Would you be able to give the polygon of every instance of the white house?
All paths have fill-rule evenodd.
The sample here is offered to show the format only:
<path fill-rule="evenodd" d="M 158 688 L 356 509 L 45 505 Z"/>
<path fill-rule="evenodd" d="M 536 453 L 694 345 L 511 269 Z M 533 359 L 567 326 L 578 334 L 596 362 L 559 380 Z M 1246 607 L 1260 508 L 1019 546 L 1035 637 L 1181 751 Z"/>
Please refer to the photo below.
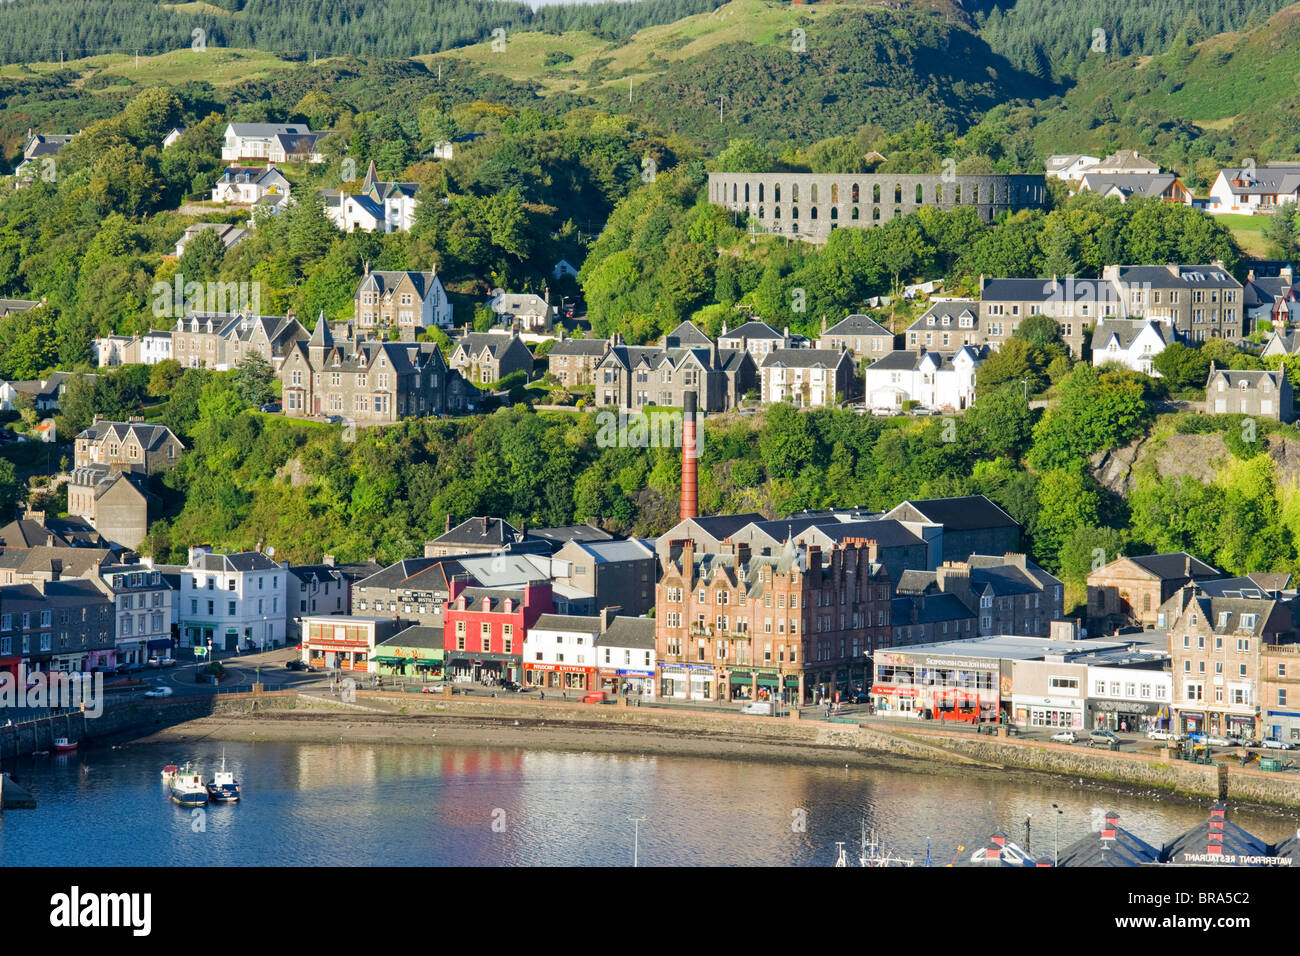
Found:
<path fill-rule="evenodd" d="M 1072 181 L 1080 179 L 1085 173 L 1100 161 L 1099 157 L 1077 154 L 1050 155 L 1045 162 L 1045 172 L 1046 176 L 1066 181 Z"/>
<path fill-rule="evenodd" d="M 378 231 L 386 233 L 411 230 L 418 201 L 415 197 L 419 186 L 418 182 L 386 182 L 378 180 L 376 168 L 372 160 L 358 193 L 352 194 L 337 190 L 322 190 L 326 203 L 326 214 L 342 231 L 349 232 L 359 229 L 369 232 Z"/>
<path fill-rule="evenodd" d="M 178 617 L 181 648 L 212 645 L 214 649 L 229 650 L 251 646 L 261 649 L 285 644 L 286 630 L 286 568 L 261 552 L 214 554 L 208 545 L 190 548 L 190 562 L 181 572 Z"/>
<path fill-rule="evenodd" d="M 566 276 L 577 279 L 580 271 L 565 259 L 560 259 L 554 266 L 551 272 L 552 278 L 559 279 Z"/>
<path fill-rule="evenodd" d="M 115 603 L 117 659 L 118 664 L 145 664 L 150 656 L 170 657 L 173 649 L 172 631 L 174 591 L 161 572 L 143 564 L 139 565 L 117 565 L 95 569 L 91 581 Z"/>
<path fill-rule="evenodd" d="M 165 149 L 177 141 L 186 131 L 186 127 L 178 126 L 169 130 L 162 142 L 162 148 Z"/>
<path fill-rule="evenodd" d="M 611 620 L 604 631 L 597 636 L 596 655 L 601 677 L 601 688 L 612 693 L 627 693 L 653 698 L 655 690 L 656 655 L 654 633 L 654 622 L 653 618 L 617 616 Z"/>
<path fill-rule="evenodd" d="M 1099 367 L 1108 364 L 1116 364 L 1157 378 L 1161 374 L 1153 368 L 1154 357 L 1161 353 L 1172 338 L 1172 328 L 1162 323 L 1148 319 L 1125 319 L 1105 318 L 1098 322 L 1093 331 L 1092 344 L 1092 364 Z"/>
<path fill-rule="evenodd" d="M 496 314 L 501 323 L 524 332 L 549 332 L 553 327 L 555 311 L 546 299 L 533 294 L 511 293 L 497 290 L 487 304 Z"/>
<path fill-rule="evenodd" d="M 1279 205 L 1288 201 L 1294 202 L 1300 199 L 1300 163 L 1275 163 L 1257 167 L 1233 167 L 1221 169 L 1210 190 L 1210 200 L 1205 209 L 1212 214 L 1269 214 Z"/>
<path fill-rule="evenodd" d="M 872 409 L 887 412 L 902 412 L 903 402 L 912 401 L 925 408 L 960 411 L 969 407 L 975 402 L 977 373 L 987 355 L 987 349 L 979 346 L 964 346 L 948 354 L 922 349 L 919 353 L 899 351 L 888 354 L 869 366 L 865 372 L 866 402 Z"/>
<path fill-rule="evenodd" d="M 245 159 L 260 159 L 275 162 L 301 162 L 320 163 L 325 161 L 319 150 L 319 141 L 329 135 L 329 131 L 311 131 L 305 124 L 230 123 L 226 128 L 222 150 L 222 161 L 237 161 Z"/>
<path fill-rule="evenodd" d="M 225 170 L 214 186 L 211 197 L 214 202 L 246 204 L 251 205 L 258 202 L 268 195 L 277 195 L 289 196 L 291 191 L 289 181 L 274 165 L 264 167 L 251 167 L 231 166 Z"/>
<path fill-rule="evenodd" d="M 153 330 L 142 336 L 131 336 L 109 335 L 93 340 L 98 368 L 135 364 L 154 365 L 159 362 L 173 357 L 171 331 Z"/>
<path fill-rule="evenodd" d="M 566 692 L 580 696 L 598 685 L 596 640 L 601 631 L 602 618 L 544 613 L 525 634 L 522 651 L 523 683 L 527 686 L 537 686 L 554 692 L 557 697 Z"/>

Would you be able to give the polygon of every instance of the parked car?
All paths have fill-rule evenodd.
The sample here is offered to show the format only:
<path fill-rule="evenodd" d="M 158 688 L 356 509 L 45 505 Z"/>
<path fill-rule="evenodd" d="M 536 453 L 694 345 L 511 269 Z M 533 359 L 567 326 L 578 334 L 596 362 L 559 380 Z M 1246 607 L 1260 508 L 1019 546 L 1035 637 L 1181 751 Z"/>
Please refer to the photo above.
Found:
<path fill-rule="evenodd" d="M 1079 738 L 1073 730 L 1066 730 L 1058 731 L 1049 738 L 1053 741 L 1071 744 L 1076 743 Z"/>
<path fill-rule="evenodd" d="M 172 696 L 174 690 L 170 687 L 164 686 L 155 686 L 144 694 L 145 697 L 154 698 L 162 698 Z"/>
<path fill-rule="evenodd" d="M 772 703 L 769 701 L 750 701 L 741 708 L 741 714 L 761 715 L 771 716 L 773 712 Z"/>
<path fill-rule="evenodd" d="M 581 698 L 581 703 L 601 703 L 606 700 L 606 696 L 605 692 L 591 692 Z"/>
<path fill-rule="evenodd" d="M 1088 739 L 1088 747 L 1110 747 L 1112 750 L 1118 748 L 1119 742 L 1119 738 L 1109 730 L 1099 729 L 1090 732 Z"/>
<path fill-rule="evenodd" d="M 278 413 L 282 411 L 282 404 L 278 402 L 271 402 L 261 406 L 259 410 L 264 413 Z"/>
<path fill-rule="evenodd" d="M 1237 746 L 1238 742 L 1236 738 L 1220 735 L 1210 734 L 1205 736 L 1202 742 L 1210 746 L 1227 747 Z"/>
<path fill-rule="evenodd" d="M 1153 729 L 1147 732 L 1147 737 L 1152 740 L 1171 741 L 1176 742 L 1181 739 L 1179 735 L 1172 731 L 1160 729 Z"/>
<path fill-rule="evenodd" d="M 286 668 L 296 671 L 304 671 L 309 669 L 309 667 L 304 661 L 299 658 L 294 658 L 286 662 Z"/>
<path fill-rule="evenodd" d="M 1281 740 L 1276 738 L 1264 738 L 1262 741 L 1263 748 L 1270 749 L 1290 750 L 1294 747 L 1290 742 Z"/>

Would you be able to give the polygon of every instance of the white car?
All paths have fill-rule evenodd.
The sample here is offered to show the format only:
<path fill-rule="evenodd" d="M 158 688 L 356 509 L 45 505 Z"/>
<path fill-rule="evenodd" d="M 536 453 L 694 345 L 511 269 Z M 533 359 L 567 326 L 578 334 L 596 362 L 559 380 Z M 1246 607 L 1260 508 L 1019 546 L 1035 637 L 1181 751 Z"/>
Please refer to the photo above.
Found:
<path fill-rule="evenodd" d="M 1052 735 L 1050 740 L 1070 744 L 1074 743 L 1079 739 L 1075 732 L 1067 729 L 1058 732 Z"/>
<path fill-rule="evenodd" d="M 1235 738 L 1211 734 L 1205 737 L 1204 742 L 1211 746 L 1226 747 L 1239 746 L 1239 741 Z"/>
<path fill-rule="evenodd" d="M 1152 740 L 1177 741 L 1181 739 L 1177 733 L 1167 730 L 1157 729 L 1153 729 L 1147 732 L 1147 737 Z"/>
<path fill-rule="evenodd" d="M 164 686 L 157 686 L 143 694 L 145 697 L 154 698 L 162 698 L 172 696 L 174 690 L 170 687 Z"/>
<path fill-rule="evenodd" d="M 1273 738 L 1264 738 L 1261 743 L 1264 749 L 1274 749 L 1289 750 L 1293 749 L 1293 745 L 1289 742 Z"/>

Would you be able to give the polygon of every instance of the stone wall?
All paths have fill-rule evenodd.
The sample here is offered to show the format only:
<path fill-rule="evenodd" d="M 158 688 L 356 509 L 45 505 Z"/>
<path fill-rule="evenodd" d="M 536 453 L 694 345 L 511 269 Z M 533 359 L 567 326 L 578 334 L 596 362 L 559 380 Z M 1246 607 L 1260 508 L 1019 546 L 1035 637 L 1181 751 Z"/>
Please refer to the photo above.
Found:
<path fill-rule="evenodd" d="M 909 214 L 926 205 L 948 210 L 963 205 L 975 207 L 984 221 L 990 222 L 999 212 L 1041 207 L 1046 197 L 1045 177 L 1037 174 L 987 175 L 917 174 L 719 173 L 709 174 L 709 199 L 712 204 L 749 215 L 760 232 L 784 234 L 811 241 L 824 241 L 835 227 L 869 228 Z"/>

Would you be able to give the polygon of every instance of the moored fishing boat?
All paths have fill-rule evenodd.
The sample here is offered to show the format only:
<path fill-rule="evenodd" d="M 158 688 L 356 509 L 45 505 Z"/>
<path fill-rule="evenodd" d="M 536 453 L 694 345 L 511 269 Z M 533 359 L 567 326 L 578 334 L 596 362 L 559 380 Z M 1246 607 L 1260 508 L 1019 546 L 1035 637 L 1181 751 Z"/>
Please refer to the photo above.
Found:
<path fill-rule="evenodd" d="M 78 742 L 65 737 L 59 737 L 53 741 L 52 748 L 55 753 L 66 753 L 76 750 L 78 746 Z"/>
<path fill-rule="evenodd" d="M 213 781 L 207 784 L 206 788 L 209 798 L 215 802 L 238 802 L 240 798 L 240 785 L 235 781 L 233 773 L 226 770 L 225 754 L 223 749 L 221 770 L 214 773 Z"/>
<path fill-rule="evenodd" d="M 200 806 L 208 803 L 208 792 L 203 782 L 202 775 L 191 771 L 189 763 L 184 769 L 173 775 L 169 792 L 169 798 L 178 804 L 184 806 Z"/>

